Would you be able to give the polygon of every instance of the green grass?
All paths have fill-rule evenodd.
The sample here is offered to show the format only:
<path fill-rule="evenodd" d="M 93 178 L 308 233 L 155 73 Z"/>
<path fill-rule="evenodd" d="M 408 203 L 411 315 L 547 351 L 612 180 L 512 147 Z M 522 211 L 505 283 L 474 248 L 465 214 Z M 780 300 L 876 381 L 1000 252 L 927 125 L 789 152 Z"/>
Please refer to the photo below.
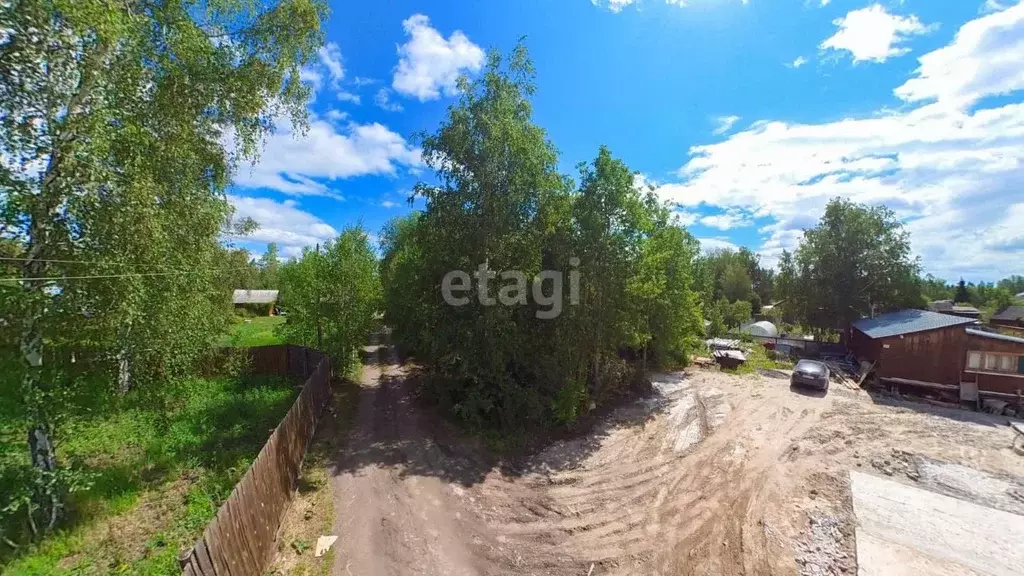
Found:
<path fill-rule="evenodd" d="M 746 361 L 734 370 L 723 370 L 727 372 L 737 374 L 751 374 L 763 369 L 767 370 L 780 369 L 792 369 L 793 363 L 788 361 L 776 360 L 769 357 L 767 351 L 763 345 L 757 342 L 748 345 L 750 350 L 744 350 Z"/>
<path fill-rule="evenodd" d="M 286 318 L 279 316 L 247 318 L 237 317 L 227 333 L 218 340 L 217 345 L 245 347 L 271 345 L 285 343 L 283 339 L 275 334 L 276 327 L 284 323 Z"/>
<path fill-rule="evenodd" d="M 13 551 L 3 546 L 1 560 L 7 564 L 0 569 L 3 575 L 181 574 L 176 561 L 179 551 L 188 548 L 199 536 L 293 402 L 297 392 L 292 381 L 281 378 L 254 377 L 242 379 L 193 379 L 170 386 L 161 402 L 129 394 L 118 411 L 73 419 L 62 428 L 58 455 L 63 463 L 78 466 L 92 478 L 91 488 L 71 495 L 70 516 L 62 529 L 37 544 Z M 15 445 L 21 437 L 2 438 L 7 445 Z"/>

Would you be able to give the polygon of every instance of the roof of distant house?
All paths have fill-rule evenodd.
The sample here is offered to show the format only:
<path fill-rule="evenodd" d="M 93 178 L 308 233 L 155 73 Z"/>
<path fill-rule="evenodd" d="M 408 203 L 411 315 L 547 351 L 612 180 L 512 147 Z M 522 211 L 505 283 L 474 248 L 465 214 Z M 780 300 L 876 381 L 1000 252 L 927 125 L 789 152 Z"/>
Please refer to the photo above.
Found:
<path fill-rule="evenodd" d="M 852 326 L 872 339 L 892 336 L 974 323 L 975 319 L 956 316 L 929 311 L 913 309 L 906 309 L 877 316 L 873 318 L 864 318 L 854 322 Z"/>
<path fill-rule="evenodd" d="M 277 301 L 279 290 L 252 290 L 234 289 L 232 300 L 234 304 L 268 304 Z"/>
<path fill-rule="evenodd" d="M 1004 308 L 995 313 L 990 319 L 994 320 L 1015 321 L 1024 318 L 1024 306 L 1016 305 L 1012 305 Z"/>
<path fill-rule="evenodd" d="M 938 312 L 980 315 L 981 312 L 975 307 L 968 305 L 957 305 L 951 300 L 938 300 L 932 302 L 929 306 L 930 310 Z"/>
<path fill-rule="evenodd" d="M 1001 333 L 975 329 L 967 327 L 966 332 L 971 335 L 982 337 L 989 338 L 1011 342 L 1024 344 L 1024 338 L 1006 335 Z"/>

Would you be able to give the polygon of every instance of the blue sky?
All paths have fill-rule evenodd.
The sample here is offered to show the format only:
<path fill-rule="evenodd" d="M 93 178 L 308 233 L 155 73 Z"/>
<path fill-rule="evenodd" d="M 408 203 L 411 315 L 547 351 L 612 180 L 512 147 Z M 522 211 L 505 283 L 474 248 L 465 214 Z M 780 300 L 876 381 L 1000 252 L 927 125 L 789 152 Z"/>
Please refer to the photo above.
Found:
<path fill-rule="evenodd" d="M 705 247 L 749 246 L 770 265 L 816 221 L 828 199 L 837 195 L 893 208 L 907 224 L 926 271 L 948 279 L 992 280 L 1024 269 L 1024 5 L 1008 0 L 908 0 L 877 3 L 858 0 L 583 0 L 333 3 L 321 56 L 302 75 L 317 91 L 309 105 L 312 126 L 305 138 L 296 137 L 285 122 L 267 142 L 260 164 L 240 166 L 231 195 L 237 214 L 256 218 L 262 228 L 240 244 L 259 254 L 273 240 L 290 256 L 358 221 L 374 233 L 390 218 L 408 211 L 405 192 L 430 173 L 422 163 L 414 134 L 435 130 L 453 99 L 454 78 L 480 71 L 486 49 L 508 50 L 524 35 L 538 72 L 534 118 L 560 150 L 562 171 L 574 175 L 576 162 L 592 160 L 603 143 L 653 185 Z"/>

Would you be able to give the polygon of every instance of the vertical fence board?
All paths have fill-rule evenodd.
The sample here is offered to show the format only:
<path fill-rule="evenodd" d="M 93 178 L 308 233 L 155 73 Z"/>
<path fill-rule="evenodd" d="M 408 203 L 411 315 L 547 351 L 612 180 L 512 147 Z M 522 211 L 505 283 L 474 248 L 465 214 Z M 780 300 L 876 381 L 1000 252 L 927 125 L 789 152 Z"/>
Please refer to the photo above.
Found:
<path fill-rule="evenodd" d="M 278 530 L 297 482 L 303 458 L 315 432 L 319 417 L 329 397 L 331 367 L 329 358 L 319 352 L 302 347 L 286 345 L 249 348 L 250 370 L 256 374 L 297 376 L 306 380 L 298 397 L 209 525 L 191 550 L 180 559 L 182 571 L 186 576 L 256 576 L 262 574 L 273 555 Z"/>

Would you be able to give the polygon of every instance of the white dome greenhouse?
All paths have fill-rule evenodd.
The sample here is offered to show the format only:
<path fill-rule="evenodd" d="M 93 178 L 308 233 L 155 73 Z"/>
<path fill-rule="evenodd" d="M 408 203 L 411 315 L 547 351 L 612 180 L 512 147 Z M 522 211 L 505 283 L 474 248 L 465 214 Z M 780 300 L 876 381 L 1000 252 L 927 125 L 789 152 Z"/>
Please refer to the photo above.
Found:
<path fill-rule="evenodd" d="M 761 337 L 774 338 L 778 337 L 779 331 L 773 323 L 766 321 L 760 321 L 748 325 L 743 328 L 742 332 L 747 333 L 753 336 Z"/>

